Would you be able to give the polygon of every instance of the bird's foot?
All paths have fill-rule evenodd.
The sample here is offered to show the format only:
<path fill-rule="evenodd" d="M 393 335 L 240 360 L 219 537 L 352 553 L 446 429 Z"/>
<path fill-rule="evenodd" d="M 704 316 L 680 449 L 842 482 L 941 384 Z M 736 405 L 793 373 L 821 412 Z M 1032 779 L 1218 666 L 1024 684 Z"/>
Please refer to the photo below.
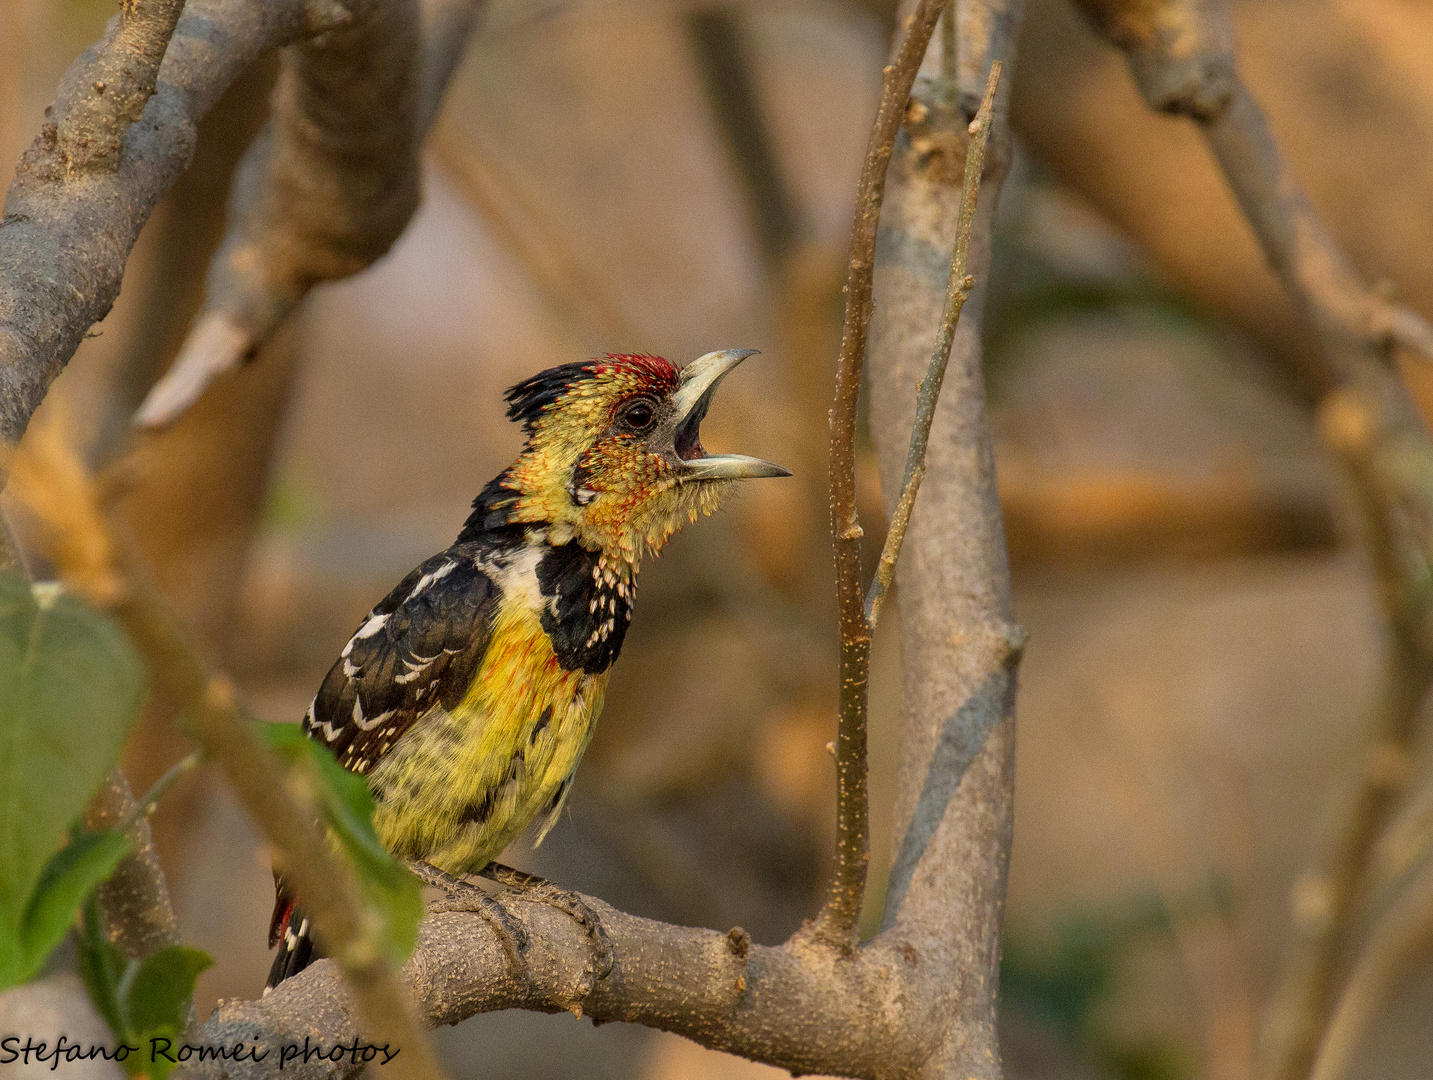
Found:
<path fill-rule="evenodd" d="M 510 962 L 519 967 L 525 967 L 529 940 L 525 927 L 515 919 L 499 900 L 480 886 L 463 880 L 421 860 L 408 860 L 407 866 L 424 884 L 440 890 L 446 895 L 426 906 L 427 914 L 443 912 L 470 912 L 480 914 L 492 926 Z"/>
<path fill-rule="evenodd" d="M 532 900 L 548 904 L 572 918 L 587 932 L 593 947 L 594 970 L 598 978 L 605 978 L 613 969 L 615 962 L 615 950 L 601 921 L 578 893 L 559 888 L 547 879 L 518 870 L 497 862 L 491 862 L 478 873 Z"/>

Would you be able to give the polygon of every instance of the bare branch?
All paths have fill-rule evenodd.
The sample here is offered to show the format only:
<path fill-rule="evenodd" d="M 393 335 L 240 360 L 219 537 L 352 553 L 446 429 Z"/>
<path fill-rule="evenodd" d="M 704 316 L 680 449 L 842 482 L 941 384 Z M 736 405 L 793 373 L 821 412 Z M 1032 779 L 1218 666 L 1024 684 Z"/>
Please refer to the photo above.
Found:
<path fill-rule="evenodd" d="M 1391 635 L 1388 669 L 1368 759 L 1328 871 L 1305 876 L 1295 907 L 1295 944 L 1267 1016 L 1260 1073 L 1272 1080 L 1305 1080 L 1332 1009 L 1354 917 L 1364 893 L 1375 844 L 1401 796 L 1419 703 L 1433 680 L 1433 600 L 1427 587 L 1433 559 L 1433 505 L 1428 478 L 1433 475 L 1433 444 L 1406 389 L 1387 360 L 1390 346 L 1398 344 L 1432 357 L 1433 333 L 1422 318 L 1396 307 L 1365 286 L 1316 213 L 1280 152 L 1261 109 L 1240 79 L 1234 53 L 1232 24 L 1226 0 L 1077 0 L 1096 27 L 1126 52 L 1134 79 L 1150 107 L 1196 119 L 1270 262 L 1315 333 L 1319 347 L 1314 367 L 1303 370 L 1314 396 L 1327 395 L 1319 413 L 1325 439 L 1348 464 L 1367 527 L 1366 537 Z"/>
<path fill-rule="evenodd" d="M 280 0 L 256 5 L 214 0 L 189 0 L 161 64 L 158 88 L 144 107 L 144 123 L 132 126 L 115 169 L 68 170 L 55 123 L 47 123 L 21 162 L 8 192 L 0 225 L 0 439 L 14 444 L 23 433 L 31 415 L 92 324 L 106 316 L 118 293 L 126 260 L 142 225 L 192 157 L 196 124 L 230 83 L 265 50 L 332 27 L 336 20 L 353 18 L 349 9 L 331 0 Z M 93 85 L 97 55 L 93 49 L 75 62 L 65 76 L 64 86 Z"/>
<path fill-rule="evenodd" d="M 921 1006 L 940 991 L 941 973 L 928 966 L 929 955 L 888 934 L 847 958 L 809 939 L 769 948 L 751 943 L 743 931 L 721 932 L 673 926 L 621 913 L 595 898 L 583 898 L 602 921 L 615 948 L 616 966 L 605 979 L 593 979 L 590 942 L 581 926 L 549 906 L 517 896 L 504 896 L 504 904 L 528 932 L 530 944 L 525 966 L 515 967 L 487 919 L 463 913 L 435 914 L 424 921 L 418 946 L 403 973 L 426 1024 L 453 1024 L 476 1013 L 516 1008 L 545 1012 L 568 1011 L 600 1023 L 623 1020 L 678 1033 L 709 1047 L 774 1064 L 797 1073 L 868 1077 L 938 1075 L 926 1065 L 941 1036 Z M 212 1044 L 261 1041 L 273 1047 L 294 1031 L 321 1031 L 326 1044 L 351 1041 L 358 1033 L 349 1017 L 348 996 L 331 962 L 320 962 L 258 1001 L 225 1004 L 205 1027 L 205 1038 Z M 352 1066 L 291 1063 L 300 1078 L 352 1075 Z M 198 1066 L 196 1076 L 248 1076 L 233 1065 Z M 982 1068 L 972 1053 L 961 1068 Z"/>
<path fill-rule="evenodd" d="M 967 274 L 969 243 L 996 89 L 999 83 L 1001 64 L 997 60 L 992 66 L 981 107 L 968 129 L 970 140 L 967 150 L 958 221 L 944 308 L 930 365 L 918 391 L 916 413 L 900 492 L 865 605 L 868 628 L 873 633 L 884 598 L 892 580 L 914 504 L 925 473 L 925 458 L 930 429 L 960 315 L 975 280 Z M 953 55 L 947 65 L 944 56 L 942 78 L 953 78 L 955 60 Z M 947 8 L 946 23 L 952 22 Z M 947 52 L 955 52 L 953 41 Z"/>
<path fill-rule="evenodd" d="M 897 145 L 878 243 L 877 300 L 869 344 L 871 425 L 888 513 L 894 512 L 906 462 L 919 382 L 927 370 L 948 284 L 949 253 L 954 245 L 969 123 L 997 59 L 1006 73 L 996 98 L 982 194 L 971 231 L 968 270 L 978 283 L 961 317 L 927 449 L 927 471 L 898 568 L 904 701 L 893 866 L 887 887 L 883 927 L 962 974 L 963 989 L 950 989 L 930 1006 L 946 1013 L 951 1035 L 934 1053 L 929 1074 L 998 1078 L 999 1054 L 995 1026 L 1000 924 L 1012 835 L 1015 672 L 1025 635 L 1013 622 L 1013 601 L 984 400 L 981 320 L 995 206 L 1010 155 L 1006 127 L 1011 45 L 1021 7 L 1018 3 L 963 1 L 958 6 L 957 94 L 939 80 L 919 79 L 914 95 L 925 110 Z"/>
<path fill-rule="evenodd" d="M 881 99 L 858 186 L 848 273 L 842 344 L 837 366 L 835 403 L 831 420 L 830 468 L 831 518 L 836 555 L 840 642 L 839 715 L 836 748 L 838 813 L 836 863 L 829 894 L 813 931 L 825 943 L 848 950 L 854 946 L 869 857 L 866 725 L 870 637 L 864 609 L 861 582 L 861 528 L 857 516 L 855 485 L 855 434 L 858 398 L 870 319 L 877 229 L 889 162 L 914 82 L 945 0 L 920 0 L 901 41 L 895 62 L 884 69 Z"/>
<path fill-rule="evenodd" d="M 122 5 L 117 24 L 99 47 L 100 51 L 84 74 L 89 83 L 77 85 L 68 79 L 59 93 L 58 149 L 71 168 L 101 167 L 115 169 L 130 126 L 139 119 L 144 107 L 157 88 L 160 66 L 184 5 L 184 0 L 131 0 Z"/>
<path fill-rule="evenodd" d="M 433 32 L 421 45 L 417 0 L 384 0 L 365 18 L 288 49 L 274 95 L 272 118 L 243 160 L 236 176 L 227 236 L 211 264 L 204 308 L 168 373 L 155 385 L 135 417 L 141 427 L 163 427 L 187 409 L 217 375 L 248 359 L 315 284 L 355 275 L 385 254 L 405 228 L 420 200 L 420 144 L 465 41 L 479 0 L 428 4 Z M 414 60 L 419 55 L 446 70 L 419 72 Z"/>

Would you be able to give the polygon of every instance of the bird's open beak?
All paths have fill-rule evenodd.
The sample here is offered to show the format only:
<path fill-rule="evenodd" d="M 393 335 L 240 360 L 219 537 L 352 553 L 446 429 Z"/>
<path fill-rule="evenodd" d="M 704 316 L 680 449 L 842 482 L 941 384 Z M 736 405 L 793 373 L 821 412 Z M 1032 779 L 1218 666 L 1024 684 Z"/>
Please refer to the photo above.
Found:
<path fill-rule="evenodd" d="M 739 479 L 790 476 L 790 471 L 778 465 L 753 457 L 735 454 L 707 455 L 701 444 L 699 428 L 718 384 L 736 366 L 757 350 L 735 349 L 709 353 L 689 363 L 681 370 L 681 384 L 673 399 L 676 422 L 674 433 L 674 449 L 683 464 L 682 481 Z"/>

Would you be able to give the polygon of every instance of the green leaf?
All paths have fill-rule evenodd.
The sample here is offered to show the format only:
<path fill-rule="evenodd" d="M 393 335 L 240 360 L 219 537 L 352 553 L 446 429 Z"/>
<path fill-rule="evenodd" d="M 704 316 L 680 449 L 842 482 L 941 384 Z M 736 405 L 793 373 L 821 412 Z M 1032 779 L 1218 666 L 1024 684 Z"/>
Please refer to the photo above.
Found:
<path fill-rule="evenodd" d="M 128 849 L 127 837 L 115 830 L 82 833 L 53 857 L 45 867 L 27 906 L 18 933 L 17 965 L 0 980 L 5 986 L 26 981 L 35 975 L 73 922 L 77 911 L 87 896 L 110 875 Z"/>
<path fill-rule="evenodd" d="M 79 972 L 86 985 L 92 1002 L 121 1042 L 128 1041 L 119 1006 L 119 984 L 126 967 L 126 960 L 105 934 L 97 896 L 92 893 L 86 904 L 82 933 L 77 936 Z"/>
<path fill-rule="evenodd" d="M 16 960 L 26 951 L 21 928 L 42 873 L 105 774 L 114 766 L 128 731 L 137 716 L 144 697 L 144 670 L 126 638 L 113 621 L 51 584 L 30 585 L 13 572 L 0 572 L 0 974 L 13 977 Z"/>
<path fill-rule="evenodd" d="M 384 928 L 383 946 L 391 964 L 398 966 L 407 958 L 416 942 L 418 924 L 423 914 L 422 887 L 417 879 L 381 845 L 372 824 L 374 804 L 364 778 L 341 767 L 326 747 L 304 735 L 298 724 L 259 723 L 261 735 L 269 745 L 295 767 L 307 769 L 318 781 L 319 796 L 325 821 L 354 866 L 365 901 L 380 914 Z"/>
<path fill-rule="evenodd" d="M 185 1028 L 197 976 L 213 964 L 213 959 L 200 950 L 173 944 L 128 965 L 118 987 L 119 1008 L 127 1031 L 135 1036 L 134 1043 L 144 1045 L 156 1035 L 175 1039 Z"/>
<path fill-rule="evenodd" d="M 120 1042 L 143 1047 L 156 1037 L 177 1041 L 186 1028 L 197 975 L 214 964 L 210 956 L 199 950 L 178 945 L 162 948 L 139 960 L 126 960 L 104 934 L 98 902 L 92 897 L 86 907 L 84 932 L 79 936 L 79 968 L 94 1004 Z M 150 1064 L 144 1055 L 134 1055 L 124 1063 L 131 1074 L 148 1073 L 153 1080 L 161 1080 L 173 1066 L 162 1059 Z"/>

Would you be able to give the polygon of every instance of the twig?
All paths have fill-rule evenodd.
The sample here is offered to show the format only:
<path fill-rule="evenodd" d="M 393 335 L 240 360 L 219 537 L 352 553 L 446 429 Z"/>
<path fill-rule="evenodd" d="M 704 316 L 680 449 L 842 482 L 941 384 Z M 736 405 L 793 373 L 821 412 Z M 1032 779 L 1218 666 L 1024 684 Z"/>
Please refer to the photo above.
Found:
<path fill-rule="evenodd" d="M 838 814 L 835 866 L 829 895 L 812 929 L 819 939 L 842 950 L 853 948 L 865 884 L 869 850 L 866 730 L 870 635 L 865 614 L 861 581 L 861 529 L 857 515 L 855 484 L 855 433 L 861 370 L 871 314 L 876 235 L 888 166 L 914 81 L 946 0 L 919 0 L 894 62 L 884 69 L 881 98 L 858 185 L 848 273 L 842 343 L 837 365 L 835 402 L 831 419 L 830 466 L 830 510 L 836 557 L 840 641 L 839 714 L 836 747 Z"/>
<path fill-rule="evenodd" d="M 74 451 L 57 437 L 32 437 L 12 465 L 12 489 L 41 523 L 47 554 L 69 586 L 118 620 L 143 658 L 156 689 L 182 714 L 188 733 L 218 765 L 275 850 L 279 864 L 299 895 L 320 939 L 336 958 L 352 991 L 365 1038 L 396 1045 L 404 1051 L 388 1066 L 396 1075 L 411 1080 L 435 1080 L 443 1075 L 427 1038 L 413 1016 L 402 984 L 383 956 L 376 919 L 361 902 L 351 868 L 331 850 L 318 825 L 321 816 L 306 777 L 286 771 L 239 710 L 236 689 L 227 677 L 209 670 L 135 570 L 106 524 L 95 488 Z"/>
<path fill-rule="evenodd" d="M 918 389 L 916 418 L 912 430 L 902 487 L 865 604 L 866 618 L 870 632 L 874 632 L 882 605 L 891 582 L 914 504 L 926 470 L 925 460 L 929 434 L 961 312 L 975 282 L 966 272 L 969 246 L 996 89 L 1000 78 L 1001 62 L 993 62 L 981 106 L 968 130 L 970 138 L 967 151 L 956 236 L 944 309 L 929 368 Z M 947 7 L 946 19 L 952 18 L 953 8 Z"/>
<path fill-rule="evenodd" d="M 104 167 L 115 169 L 129 128 L 137 120 L 157 88 L 159 68 L 184 6 L 184 0 L 130 0 L 122 5 L 117 31 L 106 40 L 80 86 L 70 82 L 62 90 L 58 137 L 59 148 L 71 168 Z"/>
<path fill-rule="evenodd" d="M 1352 1062 L 1358 1043 L 1376 1009 L 1411 958 L 1433 938 L 1433 864 L 1405 888 L 1392 907 L 1373 927 L 1341 994 L 1322 1042 L 1309 1080 L 1342 1080 Z"/>
<path fill-rule="evenodd" d="M 126 817 L 121 827 L 126 828 L 153 813 L 161 797 L 175 782 L 198 766 L 204 759 L 203 749 L 193 752 L 173 765 L 153 783 L 142 799 L 135 802 L 134 806 Z"/>

